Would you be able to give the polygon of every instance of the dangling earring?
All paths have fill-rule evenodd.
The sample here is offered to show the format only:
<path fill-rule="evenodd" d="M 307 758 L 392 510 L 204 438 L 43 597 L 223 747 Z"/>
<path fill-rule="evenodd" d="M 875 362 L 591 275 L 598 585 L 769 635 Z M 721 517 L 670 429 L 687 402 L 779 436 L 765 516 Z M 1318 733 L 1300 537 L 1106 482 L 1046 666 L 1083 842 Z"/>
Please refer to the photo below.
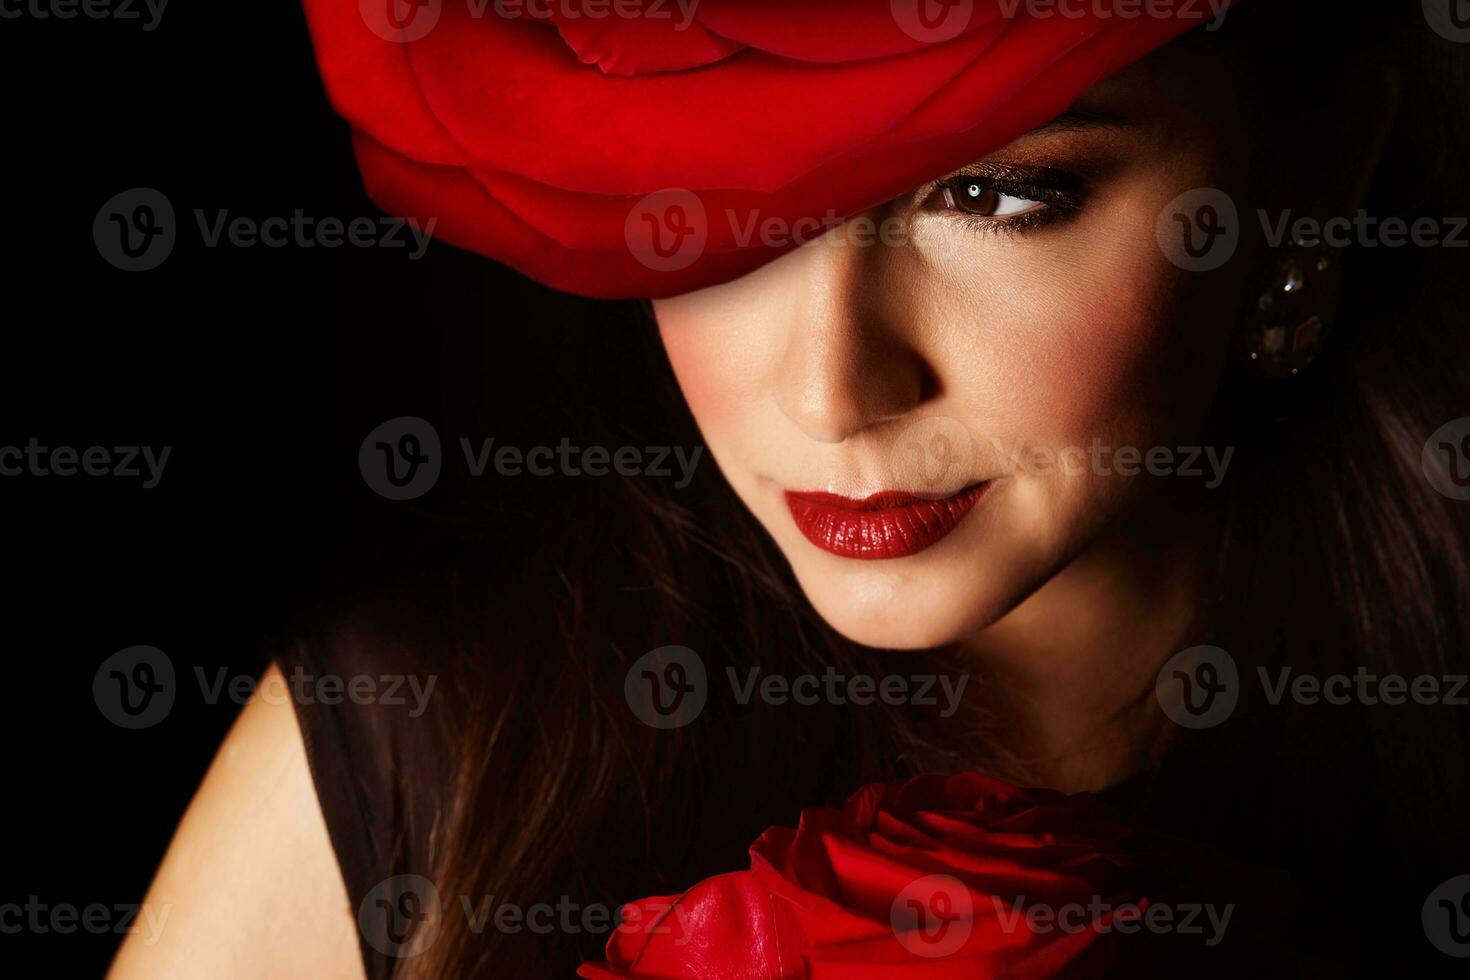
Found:
<path fill-rule="evenodd" d="M 1321 352 L 1335 316 L 1339 288 L 1338 257 L 1324 244 L 1309 247 L 1295 240 L 1288 255 L 1275 263 L 1271 286 L 1257 297 L 1244 337 L 1244 353 L 1248 369 L 1259 377 L 1277 379 L 1293 377 L 1309 366 Z"/>

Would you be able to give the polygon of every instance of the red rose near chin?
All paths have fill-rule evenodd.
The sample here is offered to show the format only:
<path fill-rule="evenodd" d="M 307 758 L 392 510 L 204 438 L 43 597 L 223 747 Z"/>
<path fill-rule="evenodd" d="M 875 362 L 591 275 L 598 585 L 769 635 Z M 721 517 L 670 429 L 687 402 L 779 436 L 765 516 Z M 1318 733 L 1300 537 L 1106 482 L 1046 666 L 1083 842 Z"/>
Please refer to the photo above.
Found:
<path fill-rule="evenodd" d="M 733 980 L 751 978 L 934 978 L 1154 976 L 1189 963 L 1198 975 L 1221 975 L 1265 954 L 1279 965 L 1288 961 L 1273 934 L 1290 901 L 1282 877 L 1229 865 L 1194 848 L 1142 833 L 1092 796 L 1019 789 L 987 775 L 919 776 L 902 786 L 867 786 L 838 809 L 806 809 L 796 830 L 772 828 L 751 847 L 751 870 L 707 879 L 682 894 L 630 902 L 606 947 L 606 962 L 585 964 L 578 973 L 589 980 L 619 978 Z"/>
<path fill-rule="evenodd" d="M 304 0 L 307 17 L 328 95 L 350 125 L 365 186 L 377 204 L 398 217 L 437 218 L 438 237 L 506 263 L 551 286 L 594 297 L 661 297 L 741 276 L 831 225 L 970 162 L 1063 111 L 1092 84 L 1212 17 L 1208 4 L 1168 4 L 1146 16 L 1129 4 L 1041 4 L 1004 0 L 654 0 Z M 657 210 L 670 196 L 693 195 L 701 207 Z"/>

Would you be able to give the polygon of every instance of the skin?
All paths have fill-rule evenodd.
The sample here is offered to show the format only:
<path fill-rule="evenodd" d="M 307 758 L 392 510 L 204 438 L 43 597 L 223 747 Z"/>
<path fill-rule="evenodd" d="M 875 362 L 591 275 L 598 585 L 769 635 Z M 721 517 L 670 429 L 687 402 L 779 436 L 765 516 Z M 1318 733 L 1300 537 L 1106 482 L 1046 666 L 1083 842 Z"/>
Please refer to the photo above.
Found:
<path fill-rule="evenodd" d="M 356 918 L 339 870 L 311 779 L 301 735 L 280 669 L 273 666 L 262 679 L 261 692 L 277 694 L 252 698 L 229 733 L 181 823 L 144 901 L 166 919 L 156 936 L 129 935 L 108 975 L 116 980 L 216 977 L 291 977 L 354 980 L 365 976 L 357 943 Z"/>
<path fill-rule="evenodd" d="M 783 551 L 812 604 L 838 632 L 874 647 L 914 648 L 956 643 L 968 652 L 1007 725 L 1009 748 L 1033 782 L 1069 791 L 1107 786 L 1136 769 L 1158 731 L 1149 696 L 1155 673 L 1196 620 L 1212 500 L 1199 482 L 1025 464 L 1035 448 L 1192 446 L 1220 378 L 1229 336 L 1258 265 L 1247 242 L 1240 259 L 1213 273 L 1187 273 L 1169 264 L 1153 237 L 1156 217 L 1179 192 L 1201 186 L 1241 193 L 1252 140 L 1269 143 L 1276 173 L 1313 176 L 1273 188 L 1267 207 L 1317 200 L 1338 214 L 1357 205 L 1392 116 L 1396 94 L 1375 78 L 1364 93 L 1333 79 L 1325 93 L 1301 93 L 1306 117 L 1281 120 L 1284 136 L 1254 130 L 1241 118 L 1240 67 L 1175 45 L 1094 88 L 1077 107 L 1115 122 L 1044 128 L 989 156 L 989 162 L 1076 171 L 1089 185 L 1084 203 L 1068 220 L 1038 225 L 1018 235 L 994 234 L 927 204 L 930 187 L 862 217 L 898 219 L 910 232 L 904 245 L 860 245 L 840 229 L 735 282 L 655 304 L 661 333 L 686 398 L 724 475 Z M 164 928 L 128 936 L 111 969 L 113 980 L 179 977 L 363 978 L 355 921 L 315 793 L 294 712 L 283 697 L 252 700 L 228 736 L 182 822 L 145 900 Z M 795 530 L 782 491 L 821 490 L 859 497 L 885 488 L 944 495 L 983 479 L 995 486 L 947 539 L 908 558 L 861 562 L 821 552 Z M 1358 128 L 1336 126 L 1330 98 L 1350 99 Z M 1323 187 L 1347 188 L 1340 201 L 1324 201 Z M 285 683 L 273 667 L 262 686 Z"/>
<path fill-rule="evenodd" d="M 1084 454 L 1093 445 L 1137 448 L 1195 446 L 1238 320 L 1242 262 L 1211 273 L 1185 272 L 1157 244 L 1155 222 L 1172 198 L 1198 186 L 1238 191 L 1247 171 L 1247 131 L 1225 61 L 1190 60 L 1190 99 L 1162 100 L 1183 55 L 1164 53 L 1096 87 L 1077 106 L 1083 120 L 1034 132 L 986 158 L 993 165 L 1055 168 L 1080 177 L 1088 190 L 1077 210 L 1038 226 L 1013 217 L 985 224 L 922 191 L 869 213 L 871 222 L 903 222 L 910 239 L 895 247 L 868 244 L 838 229 L 739 280 L 654 304 L 661 336 L 688 403 L 724 476 L 778 544 L 813 606 L 837 632 L 871 647 L 911 649 L 961 643 L 1007 697 L 998 705 L 1028 776 L 1068 789 L 1098 788 L 1127 773 L 1150 728 L 1130 707 L 1191 624 L 1198 601 L 1203 480 L 1127 475 Z M 984 479 L 995 482 L 950 536 L 914 556 L 861 561 L 830 554 L 807 541 L 791 518 L 784 491 L 825 491 L 859 499 L 888 488 L 945 497 Z M 1102 654 L 1113 639 L 1126 640 L 1133 657 Z"/>

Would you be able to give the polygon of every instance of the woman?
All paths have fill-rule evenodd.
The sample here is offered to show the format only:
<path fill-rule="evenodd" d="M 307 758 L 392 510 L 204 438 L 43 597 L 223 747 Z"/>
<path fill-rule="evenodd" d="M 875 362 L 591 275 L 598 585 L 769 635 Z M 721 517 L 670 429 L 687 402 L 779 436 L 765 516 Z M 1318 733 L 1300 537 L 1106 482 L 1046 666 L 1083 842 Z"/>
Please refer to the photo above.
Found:
<path fill-rule="evenodd" d="M 1465 46 L 1434 30 L 1420 3 L 1255 2 L 1163 46 L 1165 30 L 1054 110 L 1012 133 L 998 123 L 979 157 L 800 235 L 795 222 L 727 227 L 716 203 L 700 225 L 662 200 L 614 260 L 596 239 L 597 201 L 578 197 L 544 221 L 589 224 L 554 249 L 522 243 L 499 212 L 461 221 L 447 236 L 576 293 L 661 297 L 607 308 L 618 329 L 589 330 L 559 383 L 589 445 L 709 447 L 688 488 L 654 480 L 561 480 L 500 502 L 445 575 L 429 572 L 305 630 L 268 676 L 414 674 L 438 679 L 428 711 L 262 698 L 245 710 L 184 820 L 148 900 L 173 906 L 173 926 L 157 946 L 125 945 L 114 975 L 564 976 L 601 955 L 610 923 L 537 929 L 492 919 L 501 906 L 608 908 L 739 868 L 751 840 L 871 781 L 979 769 L 1022 785 L 1097 793 L 1141 824 L 1289 876 L 1299 899 L 1283 935 L 1296 955 L 1324 970 L 1452 969 L 1457 961 L 1426 933 L 1425 896 L 1469 868 L 1465 712 L 1448 693 L 1467 665 L 1466 503 L 1453 494 L 1466 401 L 1466 255 L 1450 239 L 1470 204 L 1461 177 L 1470 139 Z M 413 921 L 416 910 L 380 885 L 405 874 L 430 879 L 447 909 L 413 950 L 363 925 L 379 902 Z M 381 161 L 360 134 L 359 155 L 375 195 L 392 211 L 411 214 L 413 175 Z M 1363 223 L 1327 225 L 1356 214 L 1431 220 L 1419 245 L 1393 247 Z M 1395 705 L 1375 679 L 1434 678 L 1442 695 Z M 905 679 L 899 695 L 858 704 L 849 678 Z M 612 76 L 632 67 L 584 37 L 577 53 Z M 838 692 L 797 703 L 793 678 L 830 675 Z M 328 81 L 337 70 L 319 3 L 313 24 Z M 678 255 L 680 228 L 708 238 L 698 255 Z M 544 196 L 506 187 L 523 217 Z M 677 706 L 700 669 L 699 708 Z M 628 49 L 665 69 L 659 46 Z"/>

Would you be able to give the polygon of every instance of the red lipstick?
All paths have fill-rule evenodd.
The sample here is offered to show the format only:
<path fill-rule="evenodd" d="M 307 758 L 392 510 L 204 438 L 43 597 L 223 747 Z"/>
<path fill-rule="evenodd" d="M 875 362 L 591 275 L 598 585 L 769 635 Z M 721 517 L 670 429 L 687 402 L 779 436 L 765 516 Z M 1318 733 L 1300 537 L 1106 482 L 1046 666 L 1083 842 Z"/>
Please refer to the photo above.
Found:
<path fill-rule="evenodd" d="M 946 498 L 926 498 L 895 491 L 884 491 L 860 500 L 822 492 L 786 492 L 786 500 L 797 527 L 814 545 L 839 556 L 860 559 L 885 559 L 905 557 L 927 549 L 949 534 L 975 505 L 990 484 L 985 482 L 973 485 Z"/>

